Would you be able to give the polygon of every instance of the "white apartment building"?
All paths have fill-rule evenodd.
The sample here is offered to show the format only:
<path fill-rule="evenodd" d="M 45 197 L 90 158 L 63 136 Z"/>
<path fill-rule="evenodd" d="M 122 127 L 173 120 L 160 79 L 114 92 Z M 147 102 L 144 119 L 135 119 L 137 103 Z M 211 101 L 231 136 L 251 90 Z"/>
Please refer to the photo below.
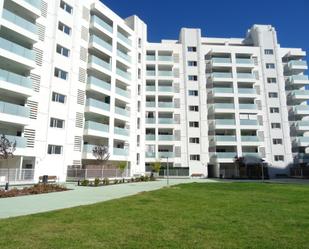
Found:
<path fill-rule="evenodd" d="M 17 144 L 14 159 L 0 161 L 0 181 L 6 177 L 8 168 L 15 174 L 14 179 L 36 179 L 43 175 L 56 175 L 60 181 L 65 181 L 68 167 L 87 167 L 98 163 L 92 152 L 94 145 L 107 145 L 111 154 L 107 167 L 113 168 L 120 162 L 127 162 L 130 175 L 145 173 L 150 170 L 151 163 L 160 160 L 163 167 L 187 171 L 187 175 L 198 174 L 214 177 L 228 177 L 237 176 L 234 161 L 236 156 L 252 155 L 263 158 L 269 167 L 270 174 L 288 174 L 290 167 L 294 164 L 309 162 L 307 157 L 309 142 L 309 107 L 306 103 L 309 98 L 309 91 L 304 87 L 309 84 L 308 76 L 304 74 L 307 68 L 305 51 L 297 48 L 281 48 L 278 42 L 275 29 L 269 25 L 254 25 L 244 38 L 218 38 L 202 37 L 200 29 L 182 29 L 178 40 L 164 40 L 160 43 L 150 43 L 147 39 L 147 25 L 136 16 L 122 19 L 98 0 L 0 0 L 0 132 Z"/>

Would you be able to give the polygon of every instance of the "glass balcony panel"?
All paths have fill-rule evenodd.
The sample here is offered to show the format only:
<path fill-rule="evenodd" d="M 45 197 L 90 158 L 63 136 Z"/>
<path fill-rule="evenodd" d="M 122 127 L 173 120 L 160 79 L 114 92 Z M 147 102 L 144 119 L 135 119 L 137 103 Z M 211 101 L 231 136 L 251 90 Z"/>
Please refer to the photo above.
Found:
<path fill-rule="evenodd" d="M 240 125 L 258 125 L 258 121 L 256 120 L 242 119 L 240 121 Z"/>
<path fill-rule="evenodd" d="M 145 152 L 145 157 L 148 158 L 155 158 L 156 157 L 156 153 L 154 152 Z"/>
<path fill-rule="evenodd" d="M 221 78 L 232 78 L 232 76 L 233 78 L 232 73 L 226 73 L 214 72 L 216 73 L 212 73 L 212 77 Z"/>
<path fill-rule="evenodd" d="M 94 15 L 91 18 L 91 22 L 96 23 L 102 27 L 106 30 L 112 33 L 113 31 L 113 27 L 109 24 L 100 18 Z"/>
<path fill-rule="evenodd" d="M 26 2 L 38 9 L 41 9 L 41 0 L 23 0 Z"/>
<path fill-rule="evenodd" d="M 146 91 L 156 91 L 156 87 L 154 86 L 146 86 Z"/>
<path fill-rule="evenodd" d="M 235 120 L 233 119 L 216 119 L 215 122 L 216 125 L 235 125 Z"/>
<path fill-rule="evenodd" d="M 98 65 L 106 69 L 111 70 L 111 64 L 103 60 L 98 58 L 98 57 L 92 55 L 92 56 L 89 57 L 89 63 L 93 63 Z"/>
<path fill-rule="evenodd" d="M 156 138 L 155 134 L 146 134 L 146 140 L 149 141 L 154 141 Z"/>
<path fill-rule="evenodd" d="M 174 124 L 174 119 L 170 118 L 159 118 L 158 122 L 159 120 L 159 124 Z"/>
<path fill-rule="evenodd" d="M 118 115 L 128 116 L 126 117 L 130 116 L 129 110 L 128 112 L 126 109 L 118 107 L 115 107 L 115 113 L 120 114 Z"/>
<path fill-rule="evenodd" d="M 129 130 L 124 128 L 114 127 L 114 133 L 119 135 L 128 136 L 129 136 Z"/>
<path fill-rule="evenodd" d="M 130 95 L 129 91 L 116 87 L 116 93 L 122 96 L 129 98 L 130 96 Z"/>
<path fill-rule="evenodd" d="M 128 156 L 128 154 L 129 154 L 127 149 L 119 148 L 113 148 L 113 154 L 115 155 L 124 156 Z"/>
<path fill-rule="evenodd" d="M 118 32 L 117 37 L 121 40 L 127 44 L 131 46 L 132 44 L 132 42 L 129 38 Z"/>
<path fill-rule="evenodd" d="M 242 109 L 247 109 L 256 110 L 257 109 L 257 105 L 255 104 L 239 104 L 239 108 Z"/>
<path fill-rule="evenodd" d="M 30 111 L 28 107 L 18 105 L 5 102 L 0 101 L 0 113 L 4 113 L 17 116 L 26 117 L 28 118 L 30 114 Z"/>
<path fill-rule="evenodd" d="M 92 121 L 86 121 L 85 124 L 85 129 L 95 130 L 98 131 L 103 132 L 107 132 L 108 134 L 109 130 L 109 125 L 104 124 Z"/>
<path fill-rule="evenodd" d="M 233 88 L 213 88 L 213 93 L 233 93 L 233 91 L 234 93 Z"/>
<path fill-rule="evenodd" d="M 123 59 L 129 62 L 131 62 L 131 56 L 130 56 L 127 54 L 119 50 L 117 50 L 117 55 Z"/>
<path fill-rule="evenodd" d="M 30 78 L 26 77 L 10 72 L 9 72 L 5 70 L 0 69 L 0 80 L 11 83 L 17 85 L 32 89 L 32 81 Z"/>
<path fill-rule="evenodd" d="M 158 71 L 158 75 L 161 76 L 173 76 L 173 71 Z"/>
<path fill-rule="evenodd" d="M 5 136 L 9 141 L 13 143 L 16 142 L 16 148 L 26 148 L 27 143 L 27 139 L 24 137 L 17 136 L 5 135 Z"/>
<path fill-rule="evenodd" d="M 252 59 L 240 58 L 236 58 L 236 64 L 254 64 L 254 61 Z"/>
<path fill-rule="evenodd" d="M 171 56 L 158 56 L 158 61 L 173 61 L 173 57 Z"/>
<path fill-rule="evenodd" d="M 156 105 L 156 103 L 154 102 L 147 101 L 146 103 L 146 107 L 155 107 Z"/>
<path fill-rule="evenodd" d="M 246 79 L 255 79 L 255 76 L 253 74 L 249 73 L 237 73 L 237 78 Z"/>
<path fill-rule="evenodd" d="M 146 75 L 149 76 L 155 76 L 156 75 L 156 71 L 154 70 L 147 70 Z"/>
<path fill-rule="evenodd" d="M 2 17 L 8 21 L 15 24 L 16 25 L 22 28 L 31 32 L 32 33 L 37 34 L 37 28 L 36 24 L 32 23 L 25 19 L 5 9 L 3 9 Z"/>
<path fill-rule="evenodd" d="M 147 61 L 155 61 L 156 59 L 155 55 L 147 55 L 146 58 Z"/>
<path fill-rule="evenodd" d="M 260 139 L 256 136 L 241 136 L 241 141 L 246 142 L 258 142 L 259 140 Z"/>
<path fill-rule="evenodd" d="M 256 90 L 252 88 L 239 88 L 238 91 L 239 94 L 256 94 Z"/>
<path fill-rule="evenodd" d="M 112 51 L 112 45 L 107 42 L 104 40 L 94 35 L 92 35 L 90 39 L 91 44 L 92 43 L 96 43 L 110 51 Z"/>
<path fill-rule="evenodd" d="M 158 152 L 159 159 L 160 158 L 168 158 L 166 157 L 170 158 L 173 158 L 174 156 L 174 152 Z"/>
<path fill-rule="evenodd" d="M 158 105 L 160 108 L 173 108 L 174 106 L 174 102 L 159 102 Z"/>
<path fill-rule="evenodd" d="M 124 71 L 118 68 L 116 68 L 116 73 L 124 78 L 128 80 L 131 80 L 131 73 Z"/>
<path fill-rule="evenodd" d="M 215 106 L 214 107 L 217 109 L 234 109 L 234 104 L 230 103 L 217 103 L 213 105 Z"/>
<path fill-rule="evenodd" d="M 86 106 L 90 106 L 93 107 L 107 111 L 110 111 L 110 104 L 100 101 L 97 101 L 99 100 L 89 98 L 88 100 L 87 98 L 86 105 Z"/>
<path fill-rule="evenodd" d="M 234 159 L 237 154 L 236 152 L 216 152 L 215 154 L 217 158 L 228 159 Z"/>
<path fill-rule="evenodd" d="M 99 87 L 103 88 L 107 90 L 110 90 L 111 88 L 111 84 L 102 80 L 99 79 L 92 76 L 91 75 L 88 79 L 88 84 L 92 84 Z"/>
<path fill-rule="evenodd" d="M 174 139 L 174 135 L 158 135 L 159 142 L 160 141 L 173 141 Z"/>
<path fill-rule="evenodd" d="M 236 136 L 230 135 L 216 135 L 214 138 L 215 141 L 229 142 L 233 142 L 235 141 L 236 143 Z"/>
<path fill-rule="evenodd" d="M 211 59 L 213 63 L 231 63 L 231 59 L 229 58 L 223 58 L 215 57 Z"/>
<path fill-rule="evenodd" d="M 26 58 L 33 61 L 35 60 L 35 52 L 31 50 L 17 44 L 7 40 L 0 37 L 0 48 L 1 48 L 8 51 L 18 55 Z"/>
<path fill-rule="evenodd" d="M 156 119 L 154 118 L 146 118 L 146 124 L 155 124 L 156 123 Z"/>
<path fill-rule="evenodd" d="M 158 89 L 159 92 L 170 92 L 170 93 L 174 92 L 174 90 L 172 86 L 159 86 Z"/>

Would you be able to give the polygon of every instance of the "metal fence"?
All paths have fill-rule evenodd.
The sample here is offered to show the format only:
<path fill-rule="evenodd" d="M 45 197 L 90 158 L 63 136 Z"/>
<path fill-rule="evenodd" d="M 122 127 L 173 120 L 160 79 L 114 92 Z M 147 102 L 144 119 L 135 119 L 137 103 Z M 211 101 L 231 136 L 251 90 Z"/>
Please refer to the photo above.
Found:
<path fill-rule="evenodd" d="M 166 169 L 162 169 L 161 171 L 160 169 L 159 176 L 162 177 L 167 177 L 167 173 L 169 176 L 170 177 L 189 177 L 189 169 L 170 169 L 169 168 L 168 173 Z"/>
<path fill-rule="evenodd" d="M 33 183 L 34 181 L 34 176 L 35 170 L 33 169 L 0 169 L 0 185 L 2 185 L 8 182 L 11 184 L 29 183 Z"/>
<path fill-rule="evenodd" d="M 97 178 L 101 179 L 108 178 L 123 178 L 130 177 L 130 171 L 126 169 L 123 173 L 118 169 L 68 169 L 67 172 L 67 181 L 76 181 L 86 179 L 90 179 Z"/>

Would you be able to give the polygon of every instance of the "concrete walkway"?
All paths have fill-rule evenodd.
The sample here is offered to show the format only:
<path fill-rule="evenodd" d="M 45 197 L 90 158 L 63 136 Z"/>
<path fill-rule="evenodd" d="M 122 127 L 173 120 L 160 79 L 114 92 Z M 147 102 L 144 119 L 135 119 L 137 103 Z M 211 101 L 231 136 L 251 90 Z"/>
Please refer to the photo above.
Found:
<path fill-rule="evenodd" d="M 154 182 L 147 182 L 131 183 L 98 187 L 79 187 L 74 184 L 68 184 L 68 188 L 73 189 L 69 191 L 45 194 L 8 198 L 0 199 L 0 219 L 3 218 L 13 217 L 38 213 L 85 205 L 106 201 L 136 194 L 140 192 L 155 190 L 166 186 L 166 180 L 158 180 Z M 170 179 L 170 185 L 174 185 L 183 183 L 202 182 L 215 182 L 217 181 L 206 179 Z"/>

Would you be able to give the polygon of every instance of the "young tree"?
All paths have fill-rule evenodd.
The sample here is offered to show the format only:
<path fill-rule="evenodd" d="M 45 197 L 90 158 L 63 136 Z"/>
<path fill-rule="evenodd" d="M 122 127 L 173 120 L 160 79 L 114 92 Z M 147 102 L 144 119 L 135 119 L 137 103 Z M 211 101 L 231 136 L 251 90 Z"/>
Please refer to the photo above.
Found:
<path fill-rule="evenodd" d="M 122 176 L 127 166 L 127 162 L 120 162 L 121 163 L 118 163 L 117 167 L 120 171 Z"/>
<path fill-rule="evenodd" d="M 161 168 L 161 163 L 158 159 L 153 163 L 152 163 L 151 167 L 152 169 L 155 173 L 159 173 Z"/>
<path fill-rule="evenodd" d="M 14 156 L 14 154 L 13 154 L 16 148 L 16 141 L 12 142 L 7 139 L 3 133 L 0 139 L 0 159 L 2 159 L 6 160 L 7 166 L 7 173 L 8 173 L 6 186 L 5 187 L 6 190 L 8 190 L 9 186 L 9 174 L 10 176 L 8 161 L 10 157 L 13 158 Z"/>
<path fill-rule="evenodd" d="M 92 152 L 94 157 L 98 160 L 103 169 L 105 162 L 107 162 L 110 156 L 109 150 L 108 146 L 103 145 L 99 145 L 94 147 Z"/>

